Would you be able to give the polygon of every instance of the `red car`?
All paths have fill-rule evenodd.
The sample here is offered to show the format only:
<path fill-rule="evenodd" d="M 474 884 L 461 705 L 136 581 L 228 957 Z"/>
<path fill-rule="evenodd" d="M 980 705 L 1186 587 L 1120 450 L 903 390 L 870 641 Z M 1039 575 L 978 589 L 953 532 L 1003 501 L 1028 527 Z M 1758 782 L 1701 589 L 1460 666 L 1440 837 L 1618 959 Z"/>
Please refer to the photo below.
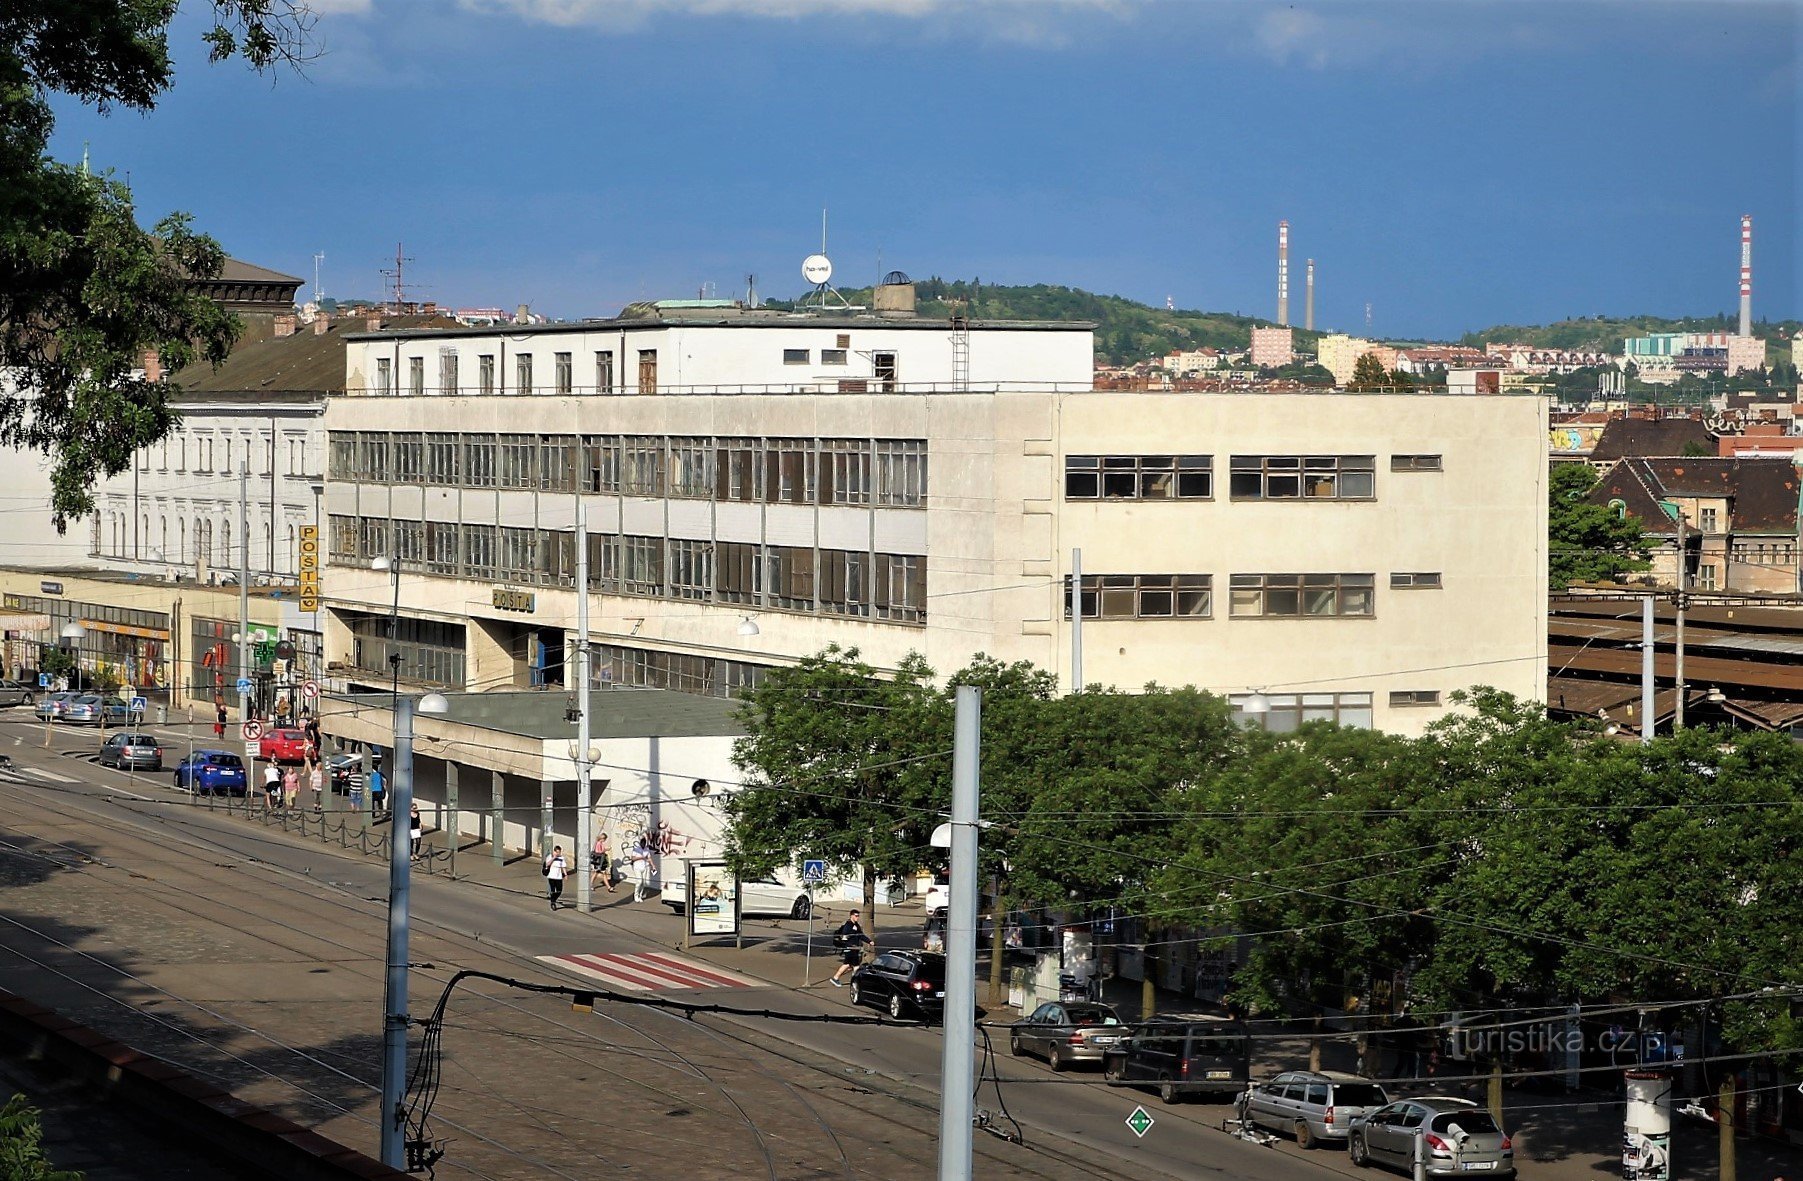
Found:
<path fill-rule="evenodd" d="M 266 731 L 261 738 L 259 746 L 259 757 L 264 760 L 279 763 L 303 763 L 309 747 L 305 731 L 297 728 L 279 728 Z"/>

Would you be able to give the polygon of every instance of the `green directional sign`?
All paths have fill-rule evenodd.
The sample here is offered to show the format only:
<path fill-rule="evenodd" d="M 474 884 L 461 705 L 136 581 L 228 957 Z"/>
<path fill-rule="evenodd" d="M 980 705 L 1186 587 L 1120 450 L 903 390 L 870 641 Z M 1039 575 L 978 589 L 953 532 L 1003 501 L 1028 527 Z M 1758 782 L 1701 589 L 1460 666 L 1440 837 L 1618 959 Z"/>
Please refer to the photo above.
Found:
<path fill-rule="evenodd" d="M 1136 1106 L 1133 1112 L 1126 1118 L 1125 1122 L 1138 1138 L 1143 1138 L 1151 1128 L 1155 1122 L 1152 1116 L 1141 1106 Z"/>

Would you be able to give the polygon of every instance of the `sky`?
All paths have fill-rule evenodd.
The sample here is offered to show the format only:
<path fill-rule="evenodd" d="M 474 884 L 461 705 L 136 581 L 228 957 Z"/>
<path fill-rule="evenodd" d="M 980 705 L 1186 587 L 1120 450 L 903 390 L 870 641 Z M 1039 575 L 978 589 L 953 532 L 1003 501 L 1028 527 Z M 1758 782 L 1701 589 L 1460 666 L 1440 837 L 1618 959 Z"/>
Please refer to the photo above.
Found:
<path fill-rule="evenodd" d="M 177 81 L 154 112 L 100 115 L 64 101 L 52 152 L 129 178 L 144 221 L 183 209 L 237 257 L 313 281 L 331 298 L 379 298 L 399 243 L 412 295 L 453 306 L 529 306 L 556 319 L 606 315 L 637 299 L 744 296 L 749 273 L 764 297 L 801 294 L 800 261 L 820 246 L 823 207 L 837 284 L 863 286 L 887 270 L 998 283 L 1055 283 L 1186 308 L 1275 315 L 1276 222 L 1291 223 L 1291 318 L 1301 323 L 1303 259 L 1317 260 L 1317 327 L 1374 334 L 1440 340 L 1499 323 L 1543 323 L 1575 315 L 1732 313 L 1736 306 L 1740 214 L 1755 217 L 1754 315 L 1799 318 L 1799 108 L 1803 93 L 1803 6 L 1759 0 L 1614 0 L 1253 3 L 1249 0 L 313 0 L 316 58 L 300 73 L 207 64 L 199 39 L 208 5 L 188 0 L 172 31 Z"/>

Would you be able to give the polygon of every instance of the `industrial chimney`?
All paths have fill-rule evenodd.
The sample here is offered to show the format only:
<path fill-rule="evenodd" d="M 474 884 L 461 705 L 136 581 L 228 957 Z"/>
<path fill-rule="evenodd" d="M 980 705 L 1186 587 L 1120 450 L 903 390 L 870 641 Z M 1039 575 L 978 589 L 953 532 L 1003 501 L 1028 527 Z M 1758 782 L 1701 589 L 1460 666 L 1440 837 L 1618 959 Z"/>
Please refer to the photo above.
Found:
<path fill-rule="evenodd" d="M 1289 229 L 1287 220 L 1280 220 L 1278 227 L 1278 269 L 1277 278 L 1278 288 L 1276 321 L 1281 326 L 1288 326 L 1288 239 Z"/>
<path fill-rule="evenodd" d="M 1752 215 L 1742 215 L 1741 223 L 1739 306 L 1739 336 L 1750 337 L 1752 324 L 1751 299 L 1751 261 Z"/>
<path fill-rule="evenodd" d="M 1314 331 L 1315 323 L 1314 315 L 1315 293 L 1315 261 L 1311 258 L 1306 260 L 1305 324 L 1305 331 Z"/>

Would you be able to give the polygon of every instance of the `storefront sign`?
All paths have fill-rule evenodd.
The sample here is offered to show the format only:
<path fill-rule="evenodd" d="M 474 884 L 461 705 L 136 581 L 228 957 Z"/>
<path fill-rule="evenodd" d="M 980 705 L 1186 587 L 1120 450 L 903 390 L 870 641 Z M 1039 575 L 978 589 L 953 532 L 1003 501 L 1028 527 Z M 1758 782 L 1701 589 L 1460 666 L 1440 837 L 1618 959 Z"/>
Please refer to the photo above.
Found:
<path fill-rule="evenodd" d="M 536 596 L 533 592 L 498 587 L 493 589 L 492 604 L 495 609 L 527 613 L 534 613 Z"/>
<path fill-rule="evenodd" d="M 317 525 L 302 525 L 299 532 L 299 609 L 303 612 L 316 613 L 319 609 L 319 546 Z"/>

